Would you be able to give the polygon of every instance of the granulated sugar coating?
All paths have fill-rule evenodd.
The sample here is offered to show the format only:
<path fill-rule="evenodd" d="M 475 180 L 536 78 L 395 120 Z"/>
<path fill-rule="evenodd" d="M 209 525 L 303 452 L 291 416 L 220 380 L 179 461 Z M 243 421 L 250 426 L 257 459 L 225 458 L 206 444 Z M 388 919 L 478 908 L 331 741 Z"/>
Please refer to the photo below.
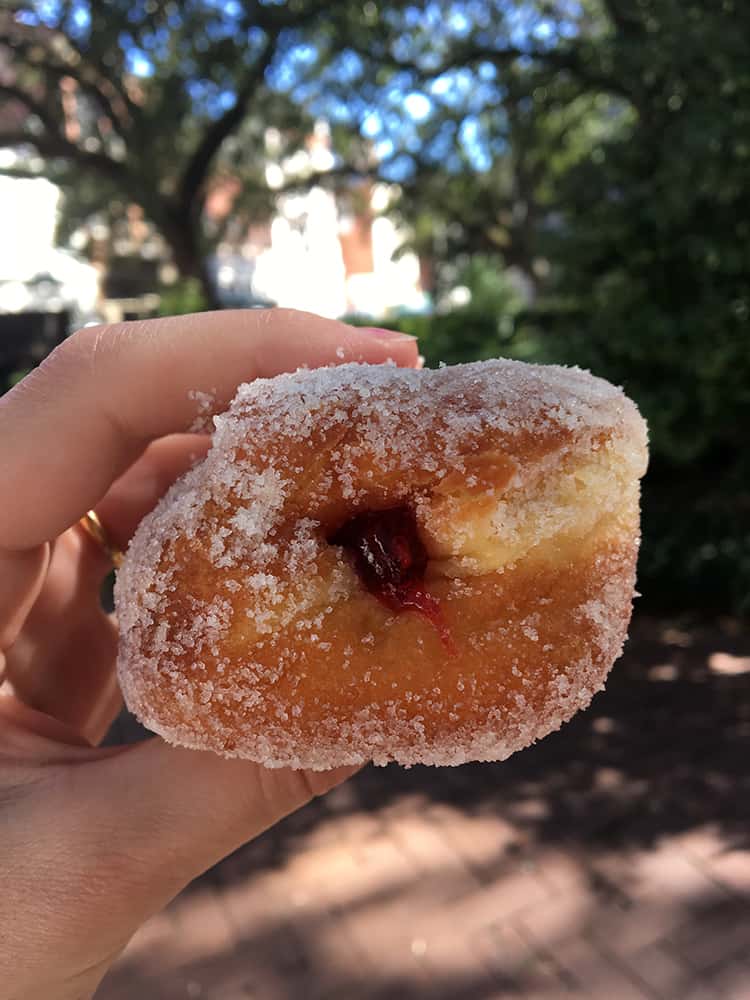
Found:
<path fill-rule="evenodd" d="M 242 384 L 227 413 L 217 417 L 209 456 L 175 484 L 135 533 L 114 592 L 121 633 L 118 671 L 126 702 L 145 725 L 175 744 L 253 759 L 268 766 L 325 768 L 368 761 L 443 764 L 502 759 L 550 732 L 588 704 L 621 650 L 630 614 L 638 540 L 638 481 L 646 466 L 646 428 L 635 407 L 620 390 L 580 370 L 489 361 L 422 371 L 350 364 Z M 380 538 L 375 527 L 360 543 L 347 525 L 416 524 L 418 538 Z M 361 516 L 396 509 L 399 516 Z"/>

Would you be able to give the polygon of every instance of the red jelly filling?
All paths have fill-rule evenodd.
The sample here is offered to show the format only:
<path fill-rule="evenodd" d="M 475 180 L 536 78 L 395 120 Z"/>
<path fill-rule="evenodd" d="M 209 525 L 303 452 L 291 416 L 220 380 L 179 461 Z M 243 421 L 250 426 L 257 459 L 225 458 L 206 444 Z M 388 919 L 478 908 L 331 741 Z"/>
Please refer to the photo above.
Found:
<path fill-rule="evenodd" d="M 379 511 L 366 512 L 349 519 L 330 539 L 331 543 L 344 547 L 351 555 L 356 570 L 364 586 L 390 610 L 400 612 L 413 609 L 429 620 L 437 630 L 446 648 L 453 651 L 453 643 L 443 618 L 438 600 L 426 592 L 424 577 L 428 559 L 427 553 L 420 537 L 414 511 L 406 505 Z"/>

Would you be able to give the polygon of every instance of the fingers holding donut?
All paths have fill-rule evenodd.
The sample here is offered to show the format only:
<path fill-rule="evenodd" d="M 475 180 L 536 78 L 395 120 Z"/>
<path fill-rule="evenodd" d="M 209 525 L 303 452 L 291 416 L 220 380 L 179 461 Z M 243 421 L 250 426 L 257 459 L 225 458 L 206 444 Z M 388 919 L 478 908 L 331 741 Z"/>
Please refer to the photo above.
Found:
<path fill-rule="evenodd" d="M 105 717 L 113 711 L 114 633 L 98 607 L 98 585 L 110 566 L 89 539 L 63 535 L 50 572 L 50 544 L 96 504 L 115 544 L 124 546 L 141 517 L 154 505 L 169 483 L 205 450 L 207 439 L 184 434 L 208 408 L 223 408 L 240 380 L 297 368 L 302 365 L 335 364 L 351 359 L 417 364 L 417 350 L 413 338 L 376 337 L 335 322 L 283 310 L 219 313 L 87 329 L 68 339 L 42 366 L 0 400 L 4 431 L 0 451 L 4 474 L 0 482 L 0 637 L 7 656 L 5 695 L 10 691 L 15 671 L 19 696 L 45 712 L 100 736 Z M 92 657 L 91 669 L 74 668 Z M 53 640 L 66 634 L 71 643 Z"/>
<path fill-rule="evenodd" d="M 169 435 L 151 442 L 139 457 L 121 476 L 116 479 L 96 506 L 96 512 L 105 529 L 108 541 L 120 552 L 124 552 L 137 526 L 145 515 L 152 509 L 174 481 L 204 457 L 210 445 L 210 438 L 205 434 L 187 433 Z"/>
<path fill-rule="evenodd" d="M 96 744 L 103 738 L 123 703 L 113 670 L 117 647 L 117 629 L 114 621 L 100 606 L 100 592 L 102 581 L 111 564 L 105 553 L 80 529 L 74 528 L 63 533 L 51 546 L 51 556 L 44 583 L 15 641 L 6 652 L 7 671 L 15 696 L 26 705 L 56 718 L 91 744 Z"/>
<path fill-rule="evenodd" d="M 136 460 L 150 441 L 174 433 L 184 432 L 196 421 L 196 392 L 212 397 L 217 411 L 226 407 L 239 382 L 306 367 L 311 368 L 356 360 L 375 364 L 389 359 L 409 367 L 418 364 L 416 340 L 396 334 L 384 339 L 331 320 L 287 310 L 253 311 L 220 312 L 88 328 L 68 339 L 37 369 L 0 400 L 4 431 L 1 454 L 5 474 L 0 483 L 0 548 L 13 551 L 51 540 L 101 499 L 115 479 Z"/>

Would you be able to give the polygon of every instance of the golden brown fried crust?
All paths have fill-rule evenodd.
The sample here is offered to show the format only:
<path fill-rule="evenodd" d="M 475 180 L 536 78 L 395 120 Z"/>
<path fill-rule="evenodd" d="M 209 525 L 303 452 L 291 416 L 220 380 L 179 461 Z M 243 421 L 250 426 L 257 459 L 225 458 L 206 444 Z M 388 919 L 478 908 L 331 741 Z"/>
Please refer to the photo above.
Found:
<path fill-rule="evenodd" d="M 590 701 L 620 651 L 629 622 L 638 540 L 637 481 L 645 466 L 645 427 L 632 403 L 613 387 L 580 371 L 488 361 L 434 372 L 350 365 L 244 385 L 218 428 L 208 460 L 177 484 L 136 534 L 115 590 L 122 633 L 119 673 L 128 705 L 151 727 L 173 742 L 253 759 L 267 765 L 324 768 L 363 761 L 448 764 L 504 757 L 551 731 Z M 327 540 L 353 514 L 404 504 L 413 508 L 428 555 L 426 589 L 438 599 L 454 648 L 449 652 L 432 623 L 414 611 L 392 612 L 364 588 L 344 550 Z"/>

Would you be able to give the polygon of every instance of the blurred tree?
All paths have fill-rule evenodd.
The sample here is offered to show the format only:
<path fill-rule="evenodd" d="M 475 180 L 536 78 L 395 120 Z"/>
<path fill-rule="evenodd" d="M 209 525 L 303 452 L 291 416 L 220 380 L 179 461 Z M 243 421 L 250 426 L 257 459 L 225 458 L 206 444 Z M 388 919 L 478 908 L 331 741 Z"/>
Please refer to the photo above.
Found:
<path fill-rule="evenodd" d="M 375 39 L 349 38 L 346 53 L 333 53 L 317 77 L 318 94 L 309 105 L 328 110 L 337 93 L 345 122 L 354 116 L 382 159 L 379 175 L 396 183 L 400 194 L 389 206 L 412 231 L 409 247 L 434 260 L 438 288 L 450 284 L 471 254 L 496 254 L 499 264 L 519 270 L 531 292 L 550 269 L 540 254 L 539 235 L 557 220 L 558 210 L 555 194 L 557 179 L 607 136 L 619 130 L 632 112 L 625 82 L 613 70 L 607 42 L 611 20 L 603 5 L 592 0 L 431 0 L 406 7 L 392 3 L 367 4 L 382 30 Z M 351 75 L 341 78 L 341 60 L 345 58 Z M 352 51 L 358 59 L 352 72 Z"/>
<path fill-rule="evenodd" d="M 652 465 L 644 489 L 643 586 L 666 600 L 750 609 L 750 459 L 745 443 L 750 409 L 750 5 L 733 0 L 710 4 L 680 0 L 606 0 L 577 3 L 485 3 L 486 24 L 476 6 L 462 38 L 439 43 L 431 69 L 429 52 L 418 57 L 421 85 L 406 61 L 390 57 L 391 73 L 400 78 L 401 105 L 410 87 L 420 120 L 399 111 L 395 96 L 377 131 L 410 161 L 401 178 L 400 211 L 415 224 L 415 239 L 455 271 L 456 258 L 481 252 L 498 271 L 512 263 L 532 273 L 536 295 L 531 307 L 516 313 L 516 337 L 501 337 L 484 322 L 480 348 L 473 335 L 459 335 L 450 316 L 422 321 L 426 354 L 459 360 L 495 350 L 533 360 L 579 363 L 623 385 L 638 400 L 652 427 Z M 450 326 L 456 339 L 446 351 L 445 334 Z"/>
<path fill-rule="evenodd" d="M 503 97 L 496 106 L 487 107 L 477 117 L 477 125 L 497 142 L 502 136 L 502 148 L 493 153 L 486 168 L 479 170 L 465 151 L 460 166 L 447 172 L 441 164 L 423 165 L 399 185 L 400 194 L 392 207 L 412 235 L 403 249 L 411 249 L 436 262 L 437 291 L 454 284 L 457 271 L 474 255 L 494 256 L 497 266 L 518 272 L 531 300 L 546 287 L 551 268 L 545 234 L 559 226 L 561 217 L 560 184 L 574 165 L 584 159 L 602 139 L 623 129 L 629 110 L 622 100 L 604 95 L 572 94 L 566 81 L 549 80 L 540 85 L 536 66 L 533 80 L 527 71 L 506 73 Z M 440 114 L 429 124 L 439 129 Z"/>
<path fill-rule="evenodd" d="M 506 264 L 516 266 L 533 286 L 537 278 L 536 238 L 549 178 L 562 161 L 558 151 L 576 129 L 583 136 L 594 113 L 587 87 L 623 89 L 616 77 L 605 74 L 606 53 L 591 41 L 603 24 L 601 10 L 561 0 L 416 0 L 412 3 L 306 0 L 245 0 L 172 2 L 113 0 L 104 5 L 88 0 L 9 0 L 0 16 L 0 93 L 7 110 L 0 118 L 0 143 L 32 146 L 44 161 L 44 170 L 67 190 L 65 231 L 96 210 L 121 217 L 128 202 L 137 202 L 167 242 L 183 277 L 199 277 L 212 297 L 205 261 L 208 248 L 222 235 L 222 223 L 205 210 L 213 186 L 233 186 L 231 223 L 268 214 L 281 180 L 268 185 L 267 129 L 274 127 L 276 161 L 302 148 L 317 114 L 331 122 L 339 163 L 327 178 L 365 171 L 401 183 L 400 213 L 414 227 L 414 246 L 440 263 L 473 252 L 501 252 Z M 290 179 L 290 186 L 310 184 L 315 176 Z"/>
<path fill-rule="evenodd" d="M 652 426 L 652 467 L 646 484 L 644 570 L 653 586 L 684 599 L 686 593 L 709 604 L 730 599 L 735 607 L 750 610 L 750 460 L 746 445 L 750 407 L 750 5 L 734 0 L 709 4 L 679 0 L 607 0 L 610 26 L 600 43 L 634 110 L 618 133 L 598 142 L 557 184 L 555 194 L 563 224 L 547 237 L 547 252 L 554 262 L 553 287 L 562 310 L 551 309 L 539 322 L 555 355 L 576 359 L 625 386 L 638 399 Z"/>
<path fill-rule="evenodd" d="M 206 268 L 207 249 L 220 236 L 220 225 L 204 212 L 212 186 L 228 177 L 237 182 L 232 212 L 269 213 L 274 193 L 267 176 L 267 127 L 274 126 L 276 160 L 302 148 L 313 127 L 311 117 L 289 91 L 304 78 L 316 56 L 308 35 L 321 31 L 327 46 L 335 46 L 338 31 L 359 22 L 360 33 L 368 28 L 361 4 L 344 2 L 331 6 L 324 0 L 291 0 L 287 3 L 229 0 L 225 3 L 110 0 L 105 4 L 87 0 L 10 0 L 0 14 L 0 145 L 32 149 L 43 160 L 45 173 L 61 184 L 67 194 L 68 228 L 95 210 L 136 202 L 167 242 L 181 275 L 200 279 L 210 302 L 215 296 Z M 350 161 L 330 174 L 367 169 L 367 149 L 349 144 Z M 308 163 L 294 185 L 311 184 L 313 168 Z"/>

